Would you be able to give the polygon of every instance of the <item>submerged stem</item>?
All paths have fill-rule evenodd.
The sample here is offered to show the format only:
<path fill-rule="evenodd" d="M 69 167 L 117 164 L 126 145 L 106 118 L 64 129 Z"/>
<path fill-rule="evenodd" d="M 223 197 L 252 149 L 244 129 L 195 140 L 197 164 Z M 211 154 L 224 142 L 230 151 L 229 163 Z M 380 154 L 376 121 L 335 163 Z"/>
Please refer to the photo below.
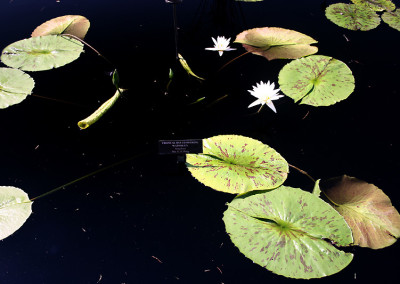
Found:
<path fill-rule="evenodd" d="M 65 188 L 66 187 L 72 184 L 77 182 L 94 175 L 109 169 L 116 166 L 124 163 L 147 154 L 148 153 L 144 152 L 123 160 L 110 165 L 99 169 L 83 176 L 67 183 L 63 185 L 53 189 L 36 197 L 30 199 L 30 201 L 33 201 L 51 194 Z"/>
<path fill-rule="evenodd" d="M 222 66 L 218 71 L 219 72 L 223 69 L 228 65 L 234 61 L 247 54 L 251 52 L 249 51 L 246 52 L 234 58 Z"/>
<path fill-rule="evenodd" d="M 289 164 L 289 166 L 297 170 L 308 177 L 309 178 L 315 183 L 316 181 L 315 179 L 311 177 L 308 173 L 293 165 Z"/>

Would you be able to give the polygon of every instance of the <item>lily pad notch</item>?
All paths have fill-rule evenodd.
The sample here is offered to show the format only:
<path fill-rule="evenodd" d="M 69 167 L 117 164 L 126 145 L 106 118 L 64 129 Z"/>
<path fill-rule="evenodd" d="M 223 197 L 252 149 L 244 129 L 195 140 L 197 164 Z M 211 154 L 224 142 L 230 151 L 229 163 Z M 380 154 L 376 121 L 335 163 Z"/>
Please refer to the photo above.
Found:
<path fill-rule="evenodd" d="M 209 138 L 203 140 L 203 153 L 197 154 L 186 154 L 186 160 L 188 169 L 195 178 L 207 186 L 219 191 L 237 194 L 255 190 L 272 189 L 281 185 L 286 179 L 289 171 L 288 164 L 284 158 L 271 147 L 251 138 L 237 135 L 220 135 Z"/>

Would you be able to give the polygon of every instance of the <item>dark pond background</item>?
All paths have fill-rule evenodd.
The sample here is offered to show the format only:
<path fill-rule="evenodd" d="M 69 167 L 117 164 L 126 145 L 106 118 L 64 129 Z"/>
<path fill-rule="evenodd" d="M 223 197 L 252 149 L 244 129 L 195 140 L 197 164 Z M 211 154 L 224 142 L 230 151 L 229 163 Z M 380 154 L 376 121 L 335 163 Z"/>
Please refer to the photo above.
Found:
<path fill-rule="evenodd" d="M 109 75 L 113 68 L 87 48 L 78 60 L 64 67 L 49 71 L 30 73 L 36 83 L 33 94 L 22 103 L 0 111 L 0 185 L 19 187 L 34 197 L 107 165 L 138 155 L 135 159 L 74 184 L 61 191 L 34 202 L 32 215 L 16 233 L 0 242 L 0 284 L 31 283 L 277 283 L 305 282 L 275 275 L 250 261 L 236 249 L 225 232 L 222 215 L 233 196 L 208 189 L 191 177 L 177 156 L 159 156 L 156 142 L 161 139 L 180 139 L 203 138 L 221 134 L 238 134 L 258 139 L 273 147 L 291 163 L 307 171 L 315 178 L 324 179 L 345 174 L 373 183 L 389 195 L 395 207 L 399 209 L 399 107 L 400 33 L 383 23 L 373 31 L 355 32 L 339 28 L 324 17 L 324 8 L 335 1 L 307 1 L 287 0 L 241 3 L 225 0 L 185 0 L 176 7 L 179 27 L 179 51 L 197 74 L 208 79 L 203 83 L 187 76 L 175 59 L 172 5 L 162 0 L 0 0 L 0 50 L 15 41 L 28 37 L 35 27 L 52 18 L 69 14 L 86 16 L 92 24 L 85 39 L 114 63 L 120 71 L 122 86 L 130 90 L 99 122 L 86 130 L 79 130 L 77 123 L 115 93 Z M 270 80 L 277 83 L 279 71 L 289 60 L 268 61 L 261 57 L 248 54 L 217 73 L 222 65 L 245 51 L 239 44 L 231 44 L 239 50 L 225 53 L 222 57 L 203 48 L 213 46 L 211 38 L 220 35 L 235 38 L 236 34 L 246 29 L 266 26 L 288 28 L 304 33 L 318 40 L 319 54 L 328 55 L 343 61 L 352 69 L 356 80 L 356 91 L 346 100 L 329 107 L 316 108 L 294 104 L 288 97 L 276 101 L 277 115 L 265 107 L 259 115 L 246 107 L 255 99 L 247 92 L 256 82 Z M 397 279 L 399 263 L 399 242 L 390 247 L 377 251 L 358 248 L 350 249 L 355 255 L 353 262 L 340 273 L 326 278 L 307 281 L 328 283 Z M 285 185 L 311 190 L 313 185 L 304 175 L 292 170 Z M 170 67 L 176 72 L 169 93 L 165 92 Z M 189 105 L 200 97 L 207 97 L 198 104 Z M 66 101 L 70 103 L 40 98 L 38 96 Z"/>

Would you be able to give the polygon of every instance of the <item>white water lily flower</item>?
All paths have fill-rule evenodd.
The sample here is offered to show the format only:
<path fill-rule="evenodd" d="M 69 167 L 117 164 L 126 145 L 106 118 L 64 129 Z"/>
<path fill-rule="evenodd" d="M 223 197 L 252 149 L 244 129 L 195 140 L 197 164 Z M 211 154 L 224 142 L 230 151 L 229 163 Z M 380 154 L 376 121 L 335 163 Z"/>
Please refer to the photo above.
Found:
<path fill-rule="evenodd" d="M 256 84 L 256 86 L 253 86 L 253 90 L 249 90 L 250 94 L 257 98 L 257 100 L 253 102 L 253 103 L 249 105 L 249 108 L 255 106 L 259 104 L 263 105 L 266 104 L 270 108 L 276 113 L 276 110 L 274 105 L 272 101 L 273 101 L 285 96 L 283 95 L 278 95 L 279 90 L 281 89 L 274 89 L 276 84 L 268 82 L 266 83 L 262 82 Z"/>
<path fill-rule="evenodd" d="M 212 36 L 212 39 L 214 43 L 214 47 L 210 48 L 204 48 L 207 50 L 218 51 L 220 56 L 222 56 L 224 51 L 229 51 L 236 50 L 236 48 L 229 48 L 230 38 L 227 39 L 223 36 L 218 36 L 216 41 Z"/>

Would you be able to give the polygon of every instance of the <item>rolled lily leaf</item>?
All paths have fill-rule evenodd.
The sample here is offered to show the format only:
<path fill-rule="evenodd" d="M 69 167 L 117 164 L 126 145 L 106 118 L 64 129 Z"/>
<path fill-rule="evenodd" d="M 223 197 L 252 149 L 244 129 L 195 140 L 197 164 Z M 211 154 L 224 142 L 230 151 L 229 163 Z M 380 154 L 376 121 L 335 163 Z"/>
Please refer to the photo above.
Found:
<path fill-rule="evenodd" d="M 29 95 L 30 95 L 34 87 L 34 80 L 27 74 L 22 71 L 17 69 L 7 68 L 0 68 L 0 109 L 6 108 L 9 106 L 20 103 Z"/>
<path fill-rule="evenodd" d="M 310 46 L 310 44 L 317 43 L 317 41 L 306 35 L 296 31 L 275 27 L 265 27 L 263 28 L 256 28 L 244 31 L 236 36 L 235 42 L 242 43 L 243 46 L 248 52 L 265 57 L 269 60 L 278 59 L 295 59 L 318 52 L 318 48 L 314 46 Z"/>
<path fill-rule="evenodd" d="M 393 1 L 387 0 L 351 0 L 351 2 L 353 2 L 355 4 L 366 7 L 366 8 L 371 9 L 375 11 L 385 11 L 383 10 L 389 11 L 393 11 L 396 7 L 394 3 L 391 2 Z"/>
<path fill-rule="evenodd" d="M 127 90 L 121 89 L 117 89 L 117 90 L 114 95 L 110 99 L 105 102 L 93 113 L 88 117 L 78 122 L 78 125 L 80 129 L 85 129 L 87 128 L 99 120 L 114 104 L 122 94 L 122 93 Z"/>
<path fill-rule="evenodd" d="M 53 35 L 70 34 L 75 36 L 83 40 L 90 26 L 90 23 L 88 19 L 82 16 L 76 15 L 67 15 L 52 19 L 44 23 L 36 28 L 33 32 L 31 36 L 34 37 L 48 35 Z"/>
<path fill-rule="evenodd" d="M 45 36 L 33 37 L 32 38 L 21 40 L 13 43 L 6 47 L 2 52 L 1 61 L 8 66 L 26 71 L 36 71 L 49 70 L 53 68 L 57 68 L 65 65 L 77 59 L 83 51 L 83 44 L 76 40 L 65 36 L 49 35 Z"/>
<path fill-rule="evenodd" d="M 328 19 L 337 25 L 344 28 L 351 30 L 356 30 L 367 31 L 376 28 L 380 23 L 380 17 L 371 9 L 357 5 L 353 4 L 336 3 L 338 4 L 333 4 L 327 7 L 325 11 L 325 14 Z"/>
<path fill-rule="evenodd" d="M 235 135 L 221 135 L 210 138 L 203 139 L 203 154 L 186 154 L 186 160 L 188 169 L 195 178 L 206 185 L 216 190 L 231 193 L 244 193 L 253 190 L 272 189 L 281 185 L 286 179 L 289 171 L 288 164 L 284 158 L 271 147 L 251 138 Z"/>
<path fill-rule="evenodd" d="M 331 244 L 334 243 L 339 246 L 346 246 L 351 244 L 353 240 L 351 231 L 344 218 L 327 203 L 313 194 L 296 188 L 282 186 L 272 191 L 246 194 L 237 197 L 229 204 L 223 218 L 227 231 L 232 241 L 244 255 L 256 263 L 275 273 L 286 277 L 307 279 L 314 278 L 319 278 L 334 274 L 342 270 L 352 261 L 353 255 L 342 251 Z"/>
<path fill-rule="evenodd" d="M 398 9 L 394 12 L 387 12 L 383 13 L 381 17 L 384 22 L 386 23 L 391 27 L 399 31 L 400 31 L 400 9 Z"/>
<path fill-rule="evenodd" d="M 22 190 L 18 188 L 10 186 L 0 186 L 0 240 L 1 240 L 9 236 L 19 229 L 25 222 L 28 219 L 32 212 L 32 201 L 30 201 L 28 195 Z"/>
<path fill-rule="evenodd" d="M 353 232 L 354 242 L 355 245 L 377 249 L 392 245 L 400 235 L 400 216 L 397 210 L 393 207 L 389 198 L 383 191 L 372 184 L 370 184 L 356 178 L 344 175 L 344 176 L 333 178 L 321 183 L 322 190 L 332 203 L 334 208 L 343 216 Z"/>
<path fill-rule="evenodd" d="M 188 74 L 192 76 L 201 80 L 205 80 L 205 79 L 196 75 L 191 69 L 184 58 L 183 58 L 181 54 L 178 54 L 178 57 L 180 62 L 182 66 Z"/>
<path fill-rule="evenodd" d="M 331 57 L 318 55 L 315 55 L 295 60 L 285 65 L 281 70 L 279 74 L 279 82 L 280 88 L 283 93 L 291 98 L 297 103 L 300 99 L 302 104 L 306 104 L 314 106 L 328 106 L 345 99 L 353 92 L 355 85 L 352 73 L 345 63 Z"/>

